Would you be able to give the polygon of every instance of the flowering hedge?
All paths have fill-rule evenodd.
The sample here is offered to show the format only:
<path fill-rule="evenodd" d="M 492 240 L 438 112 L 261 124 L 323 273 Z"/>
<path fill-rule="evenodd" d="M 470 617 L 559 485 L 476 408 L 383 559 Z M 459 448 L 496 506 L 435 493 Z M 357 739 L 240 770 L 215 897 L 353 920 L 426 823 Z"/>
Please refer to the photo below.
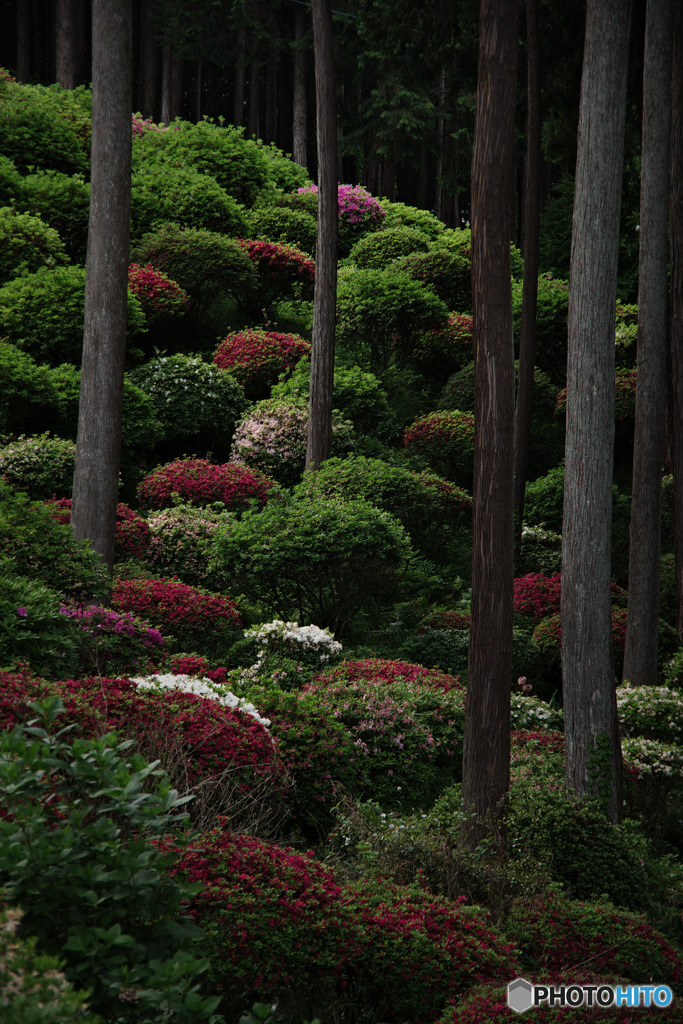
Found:
<path fill-rule="evenodd" d="M 130 558 L 144 559 L 150 541 L 150 532 L 147 522 L 126 504 L 118 502 L 116 512 L 115 557 L 119 560 Z M 57 520 L 63 524 L 70 523 L 72 499 L 51 499 L 46 504 Z"/>
<path fill-rule="evenodd" d="M 241 627 L 241 620 L 235 604 L 230 598 L 181 583 L 174 579 L 117 579 L 113 582 L 112 607 L 117 611 L 131 612 L 155 624 L 166 634 L 170 634 L 176 643 L 192 647 L 201 647 L 210 653 L 229 643 L 234 637 L 234 632 Z"/>
<path fill-rule="evenodd" d="M 219 524 L 230 519 L 231 513 L 218 510 L 223 508 L 217 503 L 209 508 L 201 508 L 188 504 L 179 504 L 151 515 L 148 521 L 151 539 L 146 558 L 147 563 L 155 574 L 163 577 L 176 576 L 184 583 L 195 586 L 210 586 L 210 575 L 209 566 L 214 534 Z"/>
<path fill-rule="evenodd" d="M 122 673 L 154 669 L 164 661 L 166 653 L 164 640 L 160 632 L 129 612 L 121 614 L 111 609 L 95 605 L 80 605 L 73 607 L 62 606 L 61 611 L 68 618 L 76 620 L 85 636 L 80 657 L 81 663 L 87 670 L 102 673 Z"/>
<path fill-rule="evenodd" d="M 189 298 L 186 292 L 166 275 L 149 264 L 142 266 L 133 262 L 128 269 L 129 289 L 139 300 L 149 323 L 168 317 L 184 313 L 189 305 Z"/>
<path fill-rule="evenodd" d="M 547 577 L 541 573 L 534 573 L 515 578 L 513 592 L 513 605 L 515 613 L 531 619 L 536 622 L 547 616 L 559 614 L 561 598 L 561 572 Z M 624 590 L 612 582 L 611 587 L 612 602 L 615 608 L 625 609 L 627 596 Z"/>
<path fill-rule="evenodd" d="M 222 369 L 229 370 L 244 387 L 247 394 L 252 397 L 265 397 L 272 385 L 276 383 L 280 374 L 292 371 L 301 358 L 310 358 L 311 343 L 297 335 L 276 332 L 255 328 L 247 328 L 230 334 L 219 344 L 212 361 Z"/>
<path fill-rule="evenodd" d="M 457 411 L 442 410 L 434 412 L 419 418 L 404 430 L 403 445 L 407 452 L 426 462 L 434 472 L 463 485 L 471 484 L 474 448 L 474 414 Z"/>
<path fill-rule="evenodd" d="M 257 470 L 231 463 L 214 464 L 205 459 L 188 458 L 176 460 L 154 470 L 143 479 L 138 487 L 138 500 L 143 507 L 160 509 L 172 507 L 176 500 L 173 495 L 192 505 L 206 505 L 219 501 L 230 511 L 239 512 L 249 508 L 254 501 L 263 506 L 268 499 L 273 483 L 267 476 Z"/>
<path fill-rule="evenodd" d="M 311 286 L 315 281 L 315 263 L 298 245 L 266 240 L 238 239 L 239 243 L 245 250 L 254 264 L 261 285 L 278 291 L 295 281 Z"/>
<path fill-rule="evenodd" d="M 439 689 L 448 692 L 452 690 L 464 691 L 464 688 L 459 679 L 436 669 L 404 661 L 375 658 L 343 661 L 340 665 L 326 670 L 317 676 L 315 682 L 320 684 L 363 681 L 382 683 L 392 683 L 400 681 L 411 683 L 420 683 L 426 687 Z"/>

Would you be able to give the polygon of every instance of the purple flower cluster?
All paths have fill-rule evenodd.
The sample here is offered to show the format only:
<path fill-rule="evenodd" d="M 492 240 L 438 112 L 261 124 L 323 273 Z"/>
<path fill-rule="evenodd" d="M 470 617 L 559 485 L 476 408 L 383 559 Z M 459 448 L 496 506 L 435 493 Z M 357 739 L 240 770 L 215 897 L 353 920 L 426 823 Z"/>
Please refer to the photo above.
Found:
<path fill-rule="evenodd" d="M 353 225 L 362 225 L 369 229 L 378 228 L 386 218 L 386 212 L 379 201 L 362 186 L 357 186 L 346 184 L 338 184 L 338 213 L 341 220 Z M 297 189 L 297 193 L 318 193 L 318 185 L 312 185 Z"/>

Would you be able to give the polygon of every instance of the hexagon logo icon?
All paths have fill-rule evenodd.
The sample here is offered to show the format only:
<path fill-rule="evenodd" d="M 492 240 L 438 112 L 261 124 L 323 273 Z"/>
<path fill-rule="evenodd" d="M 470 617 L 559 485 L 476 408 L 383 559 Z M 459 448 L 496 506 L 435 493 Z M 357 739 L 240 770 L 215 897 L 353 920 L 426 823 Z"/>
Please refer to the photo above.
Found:
<path fill-rule="evenodd" d="M 529 1009 L 533 1004 L 532 991 L 533 993 L 532 985 L 524 979 L 518 977 L 508 984 L 508 1005 L 515 1013 L 522 1013 Z"/>

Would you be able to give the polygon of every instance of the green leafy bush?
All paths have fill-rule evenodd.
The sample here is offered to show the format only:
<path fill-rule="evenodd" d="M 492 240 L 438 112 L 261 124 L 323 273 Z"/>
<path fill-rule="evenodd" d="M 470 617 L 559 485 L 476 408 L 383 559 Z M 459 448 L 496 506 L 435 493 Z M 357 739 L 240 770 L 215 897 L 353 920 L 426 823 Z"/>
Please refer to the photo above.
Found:
<path fill-rule="evenodd" d="M 104 598 L 107 592 L 107 575 L 101 560 L 85 541 L 75 541 L 71 527 L 58 522 L 44 502 L 31 502 L 25 494 L 16 492 L 0 480 L 0 555 L 11 558 L 17 575 L 29 577 L 58 592 L 63 599 L 78 602 Z"/>
<path fill-rule="evenodd" d="M 65 248 L 57 232 L 46 224 L 38 217 L 25 213 L 17 213 L 13 207 L 0 207 L 0 285 L 11 279 L 35 271 L 41 267 L 52 267 L 67 262 Z"/>
<path fill-rule="evenodd" d="M 568 287 L 567 281 L 554 279 L 547 275 L 541 275 L 538 280 L 537 308 L 536 313 L 536 338 L 535 361 L 538 368 L 545 372 L 557 387 L 564 387 L 566 382 L 567 339 Z M 521 327 L 523 288 L 521 281 L 513 281 L 512 289 L 513 305 L 513 322 L 516 346 L 518 346 Z"/>
<path fill-rule="evenodd" d="M 359 610 L 375 602 L 386 602 L 397 590 L 399 573 L 409 553 L 409 544 L 403 528 L 390 516 L 366 502 L 313 499 L 284 505 L 270 501 L 261 512 L 246 512 L 239 524 L 217 531 L 214 571 L 217 576 L 271 608 L 282 619 L 294 618 L 332 628 L 337 636 L 343 633 Z"/>
<path fill-rule="evenodd" d="M 265 157 L 268 169 L 269 181 L 276 189 L 286 192 L 291 192 L 298 188 L 308 186 L 311 180 L 305 168 L 295 162 L 290 155 L 285 153 L 272 143 L 266 143 L 261 139 L 256 139 L 256 144 L 261 155 Z"/>
<path fill-rule="evenodd" d="M 333 385 L 333 405 L 345 419 L 352 421 L 357 434 L 364 435 L 381 431 L 382 425 L 388 430 L 389 416 L 389 406 L 386 393 L 379 379 L 373 374 L 362 370 L 356 366 L 344 367 L 335 365 Z M 279 381 L 271 390 L 271 398 L 281 401 L 304 402 L 308 400 L 310 388 L 310 359 L 302 359 L 297 364 L 289 378 L 282 375 Z"/>
<path fill-rule="evenodd" d="M 429 288 L 412 279 L 406 272 L 390 269 L 349 269 L 339 274 L 337 298 L 337 343 L 356 362 L 364 368 L 376 372 L 395 362 L 405 362 L 418 335 L 427 330 L 445 325 L 448 312 L 446 307 Z"/>
<path fill-rule="evenodd" d="M 443 248 L 435 248 L 428 252 L 409 254 L 397 263 L 400 269 L 409 273 L 412 278 L 429 286 L 450 310 L 455 310 L 461 313 L 470 313 L 472 304 L 471 293 L 471 259 L 461 251 L 453 251 Z"/>
<path fill-rule="evenodd" d="M 0 329 L 10 341 L 39 360 L 55 366 L 62 362 L 81 363 L 84 319 L 85 268 L 65 266 L 52 268 L 43 268 L 33 273 L 11 280 L 0 287 Z M 129 291 L 128 296 L 127 331 L 128 338 L 145 330 L 145 319 L 139 301 Z"/>
<path fill-rule="evenodd" d="M 151 539 L 146 561 L 155 574 L 168 577 L 177 576 L 182 582 L 195 586 L 210 586 L 209 563 L 215 531 L 222 522 L 227 526 L 230 516 L 222 504 L 216 503 L 205 509 L 189 504 L 180 503 L 172 507 L 152 514 L 148 521 Z"/>
<path fill-rule="evenodd" d="M 0 448 L 0 475 L 15 488 L 25 493 L 31 498 L 70 497 L 72 489 L 76 447 L 73 441 L 51 436 L 48 432 L 34 437 L 21 436 L 16 440 Z"/>
<path fill-rule="evenodd" d="M 186 919 L 183 904 L 194 890 L 169 873 L 180 851 L 172 839 L 163 848 L 158 844 L 181 826 L 185 817 L 179 810 L 180 800 L 161 771 L 130 750 L 131 741 L 119 741 L 114 733 L 95 740 L 67 739 L 62 731 L 18 727 L 0 735 L 0 776 L 5 797 L 3 818 L 0 822 L 0 862 L 9 902 L 22 906 L 25 927 L 46 954 L 65 956 L 67 979 L 80 986 L 93 988 L 89 1006 L 107 1019 L 138 1022 L 141 1010 L 149 1022 L 163 1021 L 171 1012 L 184 1024 L 207 1019 L 219 1001 L 199 995 L 199 978 L 209 965 L 195 956 L 196 941 L 202 933 Z M 54 730 L 61 703 L 56 699 L 43 706 L 48 725 Z"/>
<path fill-rule="evenodd" d="M 59 404 L 59 397 L 49 367 L 37 364 L 29 355 L 10 343 L 0 339 L 0 433 L 17 434 L 24 430 L 46 428 L 55 417 L 55 412 Z"/>
<path fill-rule="evenodd" d="M 12 204 L 15 200 L 21 186 L 22 176 L 17 170 L 13 161 L 0 153 L 0 205 L 4 206 Z"/>
<path fill-rule="evenodd" d="M 418 230 L 408 227 L 395 227 L 373 232 L 364 236 L 354 244 L 349 255 L 349 260 L 358 267 L 384 269 L 393 261 L 414 252 L 426 253 L 430 243 L 429 237 Z"/>
<path fill-rule="evenodd" d="M 474 414 L 457 410 L 437 411 L 418 418 L 414 423 L 405 429 L 403 437 L 403 445 L 409 456 L 420 464 L 427 464 L 434 472 L 462 486 L 471 487 L 473 467 L 474 441 Z"/>
<path fill-rule="evenodd" d="M 90 186 L 80 174 L 72 175 L 55 170 L 43 169 L 21 177 L 14 198 L 16 209 L 36 215 L 58 233 L 72 262 L 79 265 L 85 265 L 89 212 Z"/>
<path fill-rule="evenodd" d="M 212 177 L 193 168 L 166 164 L 157 165 L 153 164 L 142 164 L 133 176 L 131 187 L 131 237 L 135 239 L 165 223 L 173 222 L 183 227 L 197 228 L 234 236 L 243 235 L 247 230 L 247 221 L 242 208 Z"/>
<path fill-rule="evenodd" d="M 293 244 L 309 256 L 315 252 L 317 227 L 315 214 L 302 209 L 292 209 L 286 206 L 275 205 L 271 206 L 258 206 L 249 212 L 249 233 L 251 237 Z"/>
<path fill-rule="evenodd" d="M 82 87 L 72 90 L 64 89 L 58 86 L 26 85 L 3 77 L 0 81 L 0 153 L 13 160 L 18 170 L 25 174 L 30 168 L 51 168 L 68 174 L 85 173 L 89 170 L 91 123 L 91 103 L 90 92 Z"/>
<path fill-rule="evenodd" d="M 423 626 L 413 635 L 404 640 L 399 652 L 400 656 L 408 660 L 436 667 L 445 672 L 466 678 L 468 669 L 469 630 L 461 628 L 447 629 Z M 513 655 L 511 673 L 511 685 L 523 674 L 533 683 L 541 676 L 543 660 L 541 648 L 529 631 L 514 627 L 513 632 Z"/>
<path fill-rule="evenodd" d="M 383 198 L 380 202 L 385 212 L 384 229 L 392 229 L 398 227 L 406 227 L 418 230 L 433 240 L 437 240 L 444 230 L 443 222 L 431 212 L 423 209 Z"/>

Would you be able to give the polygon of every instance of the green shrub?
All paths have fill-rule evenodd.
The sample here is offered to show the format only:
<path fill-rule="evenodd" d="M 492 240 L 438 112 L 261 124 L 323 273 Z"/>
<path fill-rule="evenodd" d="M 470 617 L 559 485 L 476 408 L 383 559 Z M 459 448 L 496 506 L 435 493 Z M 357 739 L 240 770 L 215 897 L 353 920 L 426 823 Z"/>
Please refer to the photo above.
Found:
<path fill-rule="evenodd" d="M 131 193 L 131 238 L 136 239 L 166 223 L 173 222 L 183 227 L 196 228 L 236 236 L 245 234 L 248 230 L 243 208 L 210 176 L 192 168 L 163 165 L 143 165 L 132 178 Z"/>
<path fill-rule="evenodd" d="M 536 336 L 535 363 L 552 381 L 559 388 L 564 387 L 566 382 L 568 294 L 568 285 L 566 281 L 554 279 L 546 275 L 540 275 L 538 282 L 536 321 Z M 521 281 L 513 281 L 512 289 L 513 305 L 513 322 L 516 346 L 518 347 L 521 327 L 523 288 Z"/>
<path fill-rule="evenodd" d="M 43 268 L 31 274 L 9 281 L 0 288 L 0 329 L 10 341 L 39 360 L 54 365 L 64 362 L 81 363 L 84 321 L 85 268 L 71 266 Z M 128 339 L 145 330 L 145 319 L 139 301 L 128 291 L 127 331 Z"/>
<path fill-rule="evenodd" d="M 434 472 L 462 486 L 471 488 L 473 468 L 474 444 L 474 414 L 457 410 L 437 411 L 418 418 L 415 422 L 405 429 L 403 437 L 403 445 L 409 457 L 419 465 L 428 465 Z"/>
<path fill-rule="evenodd" d="M 423 209 L 383 198 L 381 202 L 386 215 L 384 221 L 385 230 L 400 227 L 406 227 L 417 230 L 426 235 L 432 240 L 437 240 L 444 231 L 444 224 L 432 213 Z"/>
<path fill-rule="evenodd" d="M 448 309 L 429 288 L 412 279 L 406 272 L 386 269 L 349 269 L 339 274 L 337 298 L 337 343 L 359 365 L 374 372 L 386 368 L 390 363 L 406 361 L 417 336 L 427 330 L 444 326 L 447 319 Z"/>
<path fill-rule="evenodd" d="M 361 436 L 381 431 L 382 427 L 388 429 L 390 411 L 386 393 L 380 381 L 375 375 L 355 366 L 335 366 L 333 385 L 333 405 L 340 413 L 344 419 L 352 421 L 356 433 Z M 281 376 L 279 381 L 271 390 L 271 398 L 281 401 L 307 402 L 310 389 L 310 359 L 302 359 L 297 363 L 290 377 Z"/>
<path fill-rule="evenodd" d="M 209 563 L 215 531 L 221 523 L 227 524 L 232 519 L 222 503 L 216 502 L 208 508 L 198 508 L 194 505 L 179 503 L 173 507 L 156 512 L 148 518 L 151 540 L 147 556 L 147 561 L 154 574 L 164 576 L 177 576 L 182 582 L 195 586 L 210 586 Z"/>
<path fill-rule="evenodd" d="M 75 463 L 76 446 L 72 441 L 52 436 L 48 433 L 32 437 L 22 435 L 14 441 L 0 448 L 0 475 L 16 489 L 24 492 L 31 498 L 67 497 L 71 495 Z"/>
<path fill-rule="evenodd" d="M 106 571 L 100 559 L 85 541 L 75 541 L 70 526 L 58 522 L 44 502 L 31 502 L 25 494 L 15 492 L 0 480 L 0 555 L 12 558 L 18 576 L 26 576 L 58 592 L 63 599 L 78 602 L 104 598 L 108 587 Z"/>
<path fill-rule="evenodd" d="M 0 556 L 0 666 L 25 665 L 46 678 L 62 678 L 77 672 L 82 644 L 81 634 L 76 625 L 60 612 L 60 595 L 34 580 L 16 575 L 15 563 Z"/>
<path fill-rule="evenodd" d="M 49 367 L 37 364 L 29 355 L 10 343 L 0 339 L 0 434 L 17 434 L 25 430 L 47 428 L 50 422 L 54 422 L 56 411 L 59 405 L 59 396 Z"/>
<path fill-rule="evenodd" d="M 67 262 L 65 248 L 57 232 L 46 224 L 38 217 L 16 212 L 12 207 L 0 207 L 0 284 L 12 279 L 35 271 L 41 267 L 53 267 Z"/>
<path fill-rule="evenodd" d="M 471 513 L 471 497 L 467 493 L 436 476 L 426 473 L 420 474 L 373 459 L 357 456 L 350 456 L 344 459 L 334 458 L 325 461 L 317 471 L 306 473 L 300 492 L 313 496 L 366 500 L 395 517 L 407 531 L 414 546 L 430 558 L 451 563 L 457 553 L 454 549 L 466 541 Z"/>
<path fill-rule="evenodd" d="M 227 451 L 237 421 L 245 406 L 244 389 L 230 373 L 198 357 L 179 355 L 156 358 L 129 373 L 129 380 L 152 400 L 156 417 L 161 425 L 166 440 L 191 438 L 201 447 L 205 441 L 215 450 Z"/>
<path fill-rule="evenodd" d="M 297 245 L 305 254 L 312 255 L 315 251 L 317 227 L 315 215 L 301 209 L 293 209 L 279 206 L 259 206 L 249 212 L 250 235 L 254 238 L 260 238 Z"/>
<path fill-rule="evenodd" d="M 538 573 L 548 576 L 552 576 L 561 571 L 562 563 L 562 540 L 561 535 L 551 530 L 547 530 L 539 526 L 530 526 L 524 525 L 522 531 L 520 555 L 515 563 L 515 571 L 522 575 Z"/>
<path fill-rule="evenodd" d="M 0 82 L 0 153 L 13 160 L 18 170 L 25 174 L 31 168 L 51 168 L 68 174 L 86 173 L 89 167 L 91 123 L 90 92 L 81 87 L 70 91 L 57 86 L 26 85 L 3 78 Z"/>
<path fill-rule="evenodd" d="M 184 1024 L 207 1019 L 219 1000 L 200 997 L 198 979 L 208 965 L 194 954 L 200 931 L 185 917 L 184 903 L 194 890 L 170 872 L 179 852 L 177 841 L 169 838 L 187 817 L 178 811 L 181 801 L 161 771 L 130 750 L 131 741 L 119 741 L 114 733 L 96 740 L 67 739 L 62 731 L 17 728 L 0 734 L 0 767 L 5 813 L 0 823 L 0 862 L 9 902 L 22 906 L 25 927 L 46 954 L 65 956 L 67 978 L 80 986 L 93 988 L 89 1006 L 109 1020 L 137 1022 L 142 1011 L 149 1022 L 165 1021 L 171 1013 Z M 62 703 L 56 699 L 43 705 L 47 726 L 53 728 Z"/>
<path fill-rule="evenodd" d="M 87 1011 L 86 993 L 75 990 L 64 975 L 62 962 L 55 957 L 43 955 L 36 950 L 36 938 L 21 938 L 18 933 L 23 915 L 20 909 L 4 908 L 0 904 L 0 1004 L 3 1008 L 3 1024 L 99 1024 L 99 1019 Z"/>
<path fill-rule="evenodd" d="M 267 162 L 269 181 L 276 190 L 281 190 L 286 193 L 294 191 L 298 188 L 310 185 L 311 181 L 306 169 L 295 162 L 290 155 L 277 148 L 273 142 L 267 144 L 261 139 L 256 139 L 255 141 L 261 155 Z"/>
<path fill-rule="evenodd" d="M 434 666 L 445 672 L 466 678 L 468 669 L 469 631 L 465 629 L 440 629 L 427 626 L 420 628 L 418 632 L 404 642 L 399 650 L 400 657 L 428 666 Z M 527 631 L 514 627 L 513 634 L 513 657 L 511 673 L 511 686 L 523 673 L 532 683 L 540 677 L 542 668 L 542 652 L 535 640 Z"/>
<path fill-rule="evenodd" d="M 161 172 L 179 167 L 188 168 L 213 178 L 226 193 L 239 203 L 250 208 L 268 183 L 270 176 L 269 161 L 260 147 L 254 141 L 244 138 L 243 128 L 213 122 L 205 118 L 197 123 L 177 120 L 166 130 L 144 132 L 134 137 L 133 148 L 133 171 L 158 165 Z"/>
<path fill-rule="evenodd" d="M 89 212 L 90 186 L 81 175 L 71 175 L 50 169 L 36 171 L 21 178 L 16 193 L 15 205 L 19 210 L 39 216 L 44 222 L 57 231 L 72 262 L 84 266 L 86 254 Z"/>
<path fill-rule="evenodd" d="M 453 251 L 443 248 L 435 248 L 430 251 L 421 253 L 417 252 L 406 256 L 397 263 L 398 268 L 408 273 L 414 279 L 429 286 L 446 305 L 448 309 L 462 313 L 470 313 L 472 305 L 471 292 L 471 259 L 461 251 Z"/>
<path fill-rule="evenodd" d="M 0 206 L 6 206 L 16 202 L 16 198 L 20 190 L 23 179 L 21 174 L 17 170 L 12 160 L 5 156 L 0 154 Z"/>
<path fill-rule="evenodd" d="M 412 253 L 426 253 L 430 243 L 429 237 L 418 230 L 408 227 L 387 228 L 365 235 L 354 244 L 349 255 L 350 262 L 361 268 L 387 268 L 392 261 Z"/>
<path fill-rule="evenodd" d="M 217 531 L 214 572 L 238 593 L 242 592 L 262 602 L 283 619 L 297 618 L 301 622 L 313 622 L 322 627 L 331 627 L 338 637 L 347 629 L 354 616 L 364 607 L 391 599 L 398 587 L 400 571 L 409 555 L 409 544 L 403 528 L 390 516 L 366 502 L 315 499 L 296 501 L 284 506 L 270 501 L 261 512 L 246 512 L 239 524 Z"/>

